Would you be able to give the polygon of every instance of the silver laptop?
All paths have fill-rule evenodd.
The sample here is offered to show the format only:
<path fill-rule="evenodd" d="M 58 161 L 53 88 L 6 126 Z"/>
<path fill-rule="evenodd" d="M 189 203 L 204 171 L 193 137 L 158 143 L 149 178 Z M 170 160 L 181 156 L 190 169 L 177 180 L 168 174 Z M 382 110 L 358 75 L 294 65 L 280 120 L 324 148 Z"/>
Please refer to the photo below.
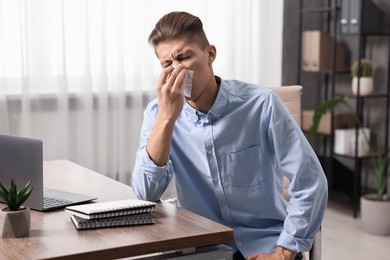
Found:
<path fill-rule="evenodd" d="M 20 188 L 24 187 L 28 181 L 31 181 L 31 187 L 33 187 L 33 191 L 28 199 L 23 205 L 39 211 L 47 211 L 66 207 L 66 206 L 89 202 L 97 198 L 90 196 L 46 188 L 43 187 L 43 145 L 41 140 L 32 138 L 17 136 L 0 134 L 0 182 L 7 188 L 11 179 L 13 179 Z"/>

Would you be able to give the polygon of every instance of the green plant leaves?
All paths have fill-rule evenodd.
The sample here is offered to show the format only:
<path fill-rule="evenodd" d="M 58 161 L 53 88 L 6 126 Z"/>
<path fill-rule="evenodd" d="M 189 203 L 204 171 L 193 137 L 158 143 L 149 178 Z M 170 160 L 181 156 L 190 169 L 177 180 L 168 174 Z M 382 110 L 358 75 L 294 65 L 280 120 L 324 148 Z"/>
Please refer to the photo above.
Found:
<path fill-rule="evenodd" d="M 373 146 L 369 143 L 369 139 L 366 135 L 364 130 L 363 135 L 366 141 L 370 146 L 370 155 L 371 163 L 376 175 L 377 187 L 377 196 L 378 200 L 383 200 L 385 192 L 387 175 L 386 170 L 386 166 L 389 160 L 389 156 L 390 146 L 387 150 L 387 154 L 382 154 L 384 150 L 380 143 L 378 138 L 377 156 L 374 154 L 374 150 Z M 357 116 L 353 109 L 349 104 L 345 96 L 342 96 L 329 99 L 324 102 L 315 109 L 313 117 L 313 121 L 311 126 L 308 132 L 313 135 L 317 134 L 318 127 L 322 116 L 328 112 L 333 112 L 337 105 L 343 105 L 347 107 L 353 114 L 356 122 L 359 128 L 363 126 L 360 120 Z"/>
<path fill-rule="evenodd" d="M 340 97 L 338 97 L 330 99 L 327 100 L 315 109 L 313 117 L 313 121 L 311 126 L 309 130 L 310 134 L 315 135 L 317 132 L 320 121 L 323 115 L 327 113 L 329 111 L 333 111 L 337 105 L 342 104 L 349 106 L 344 96 Z"/>
<path fill-rule="evenodd" d="M 26 201 L 31 194 L 33 189 L 34 188 L 30 187 L 31 182 L 29 181 L 20 191 L 14 181 L 15 180 L 11 180 L 8 189 L 4 187 L 2 183 L 0 183 L 0 197 L 3 198 L 8 207 L 11 211 L 15 211 L 19 209 L 22 204 Z"/>

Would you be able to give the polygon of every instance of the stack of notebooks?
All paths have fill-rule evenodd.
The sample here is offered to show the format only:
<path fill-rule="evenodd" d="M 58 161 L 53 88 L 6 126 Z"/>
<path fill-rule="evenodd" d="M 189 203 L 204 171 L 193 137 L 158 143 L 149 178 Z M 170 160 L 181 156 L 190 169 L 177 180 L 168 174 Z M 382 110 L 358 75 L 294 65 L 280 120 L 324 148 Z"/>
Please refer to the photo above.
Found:
<path fill-rule="evenodd" d="M 154 212 L 156 203 L 152 202 L 135 199 L 129 199 L 125 200 L 121 200 L 106 202 L 102 202 L 65 207 L 65 211 L 70 214 L 71 219 L 77 229 L 89 229 L 120 226 L 127 226 L 149 224 L 155 223 L 155 218 L 151 212 Z"/>

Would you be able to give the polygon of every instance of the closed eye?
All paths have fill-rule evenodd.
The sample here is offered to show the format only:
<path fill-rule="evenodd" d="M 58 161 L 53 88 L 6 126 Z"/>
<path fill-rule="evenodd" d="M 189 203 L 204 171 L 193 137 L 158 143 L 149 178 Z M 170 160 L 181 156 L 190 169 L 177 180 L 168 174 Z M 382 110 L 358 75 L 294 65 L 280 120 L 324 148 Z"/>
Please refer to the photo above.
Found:
<path fill-rule="evenodd" d="M 191 55 L 186 55 L 184 56 L 180 55 L 176 57 L 176 60 L 179 62 L 181 62 L 190 58 L 191 58 Z"/>
<path fill-rule="evenodd" d="M 163 62 L 165 63 L 161 63 L 162 68 L 166 68 L 170 66 L 171 66 L 172 62 Z"/>

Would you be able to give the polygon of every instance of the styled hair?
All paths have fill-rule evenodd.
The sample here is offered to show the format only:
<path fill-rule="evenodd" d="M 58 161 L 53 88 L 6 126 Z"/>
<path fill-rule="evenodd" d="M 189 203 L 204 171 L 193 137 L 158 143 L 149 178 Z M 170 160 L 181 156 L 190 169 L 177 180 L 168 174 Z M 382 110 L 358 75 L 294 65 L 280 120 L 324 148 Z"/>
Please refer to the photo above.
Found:
<path fill-rule="evenodd" d="M 209 44 L 207 38 L 203 29 L 203 25 L 200 19 L 193 15 L 186 12 L 172 12 L 165 15 L 157 22 L 148 39 L 148 42 L 155 48 L 161 43 L 167 41 L 178 38 L 183 36 L 190 37 L 191 40 L 197 42 L 201 48 L 206 48 Z"/>

